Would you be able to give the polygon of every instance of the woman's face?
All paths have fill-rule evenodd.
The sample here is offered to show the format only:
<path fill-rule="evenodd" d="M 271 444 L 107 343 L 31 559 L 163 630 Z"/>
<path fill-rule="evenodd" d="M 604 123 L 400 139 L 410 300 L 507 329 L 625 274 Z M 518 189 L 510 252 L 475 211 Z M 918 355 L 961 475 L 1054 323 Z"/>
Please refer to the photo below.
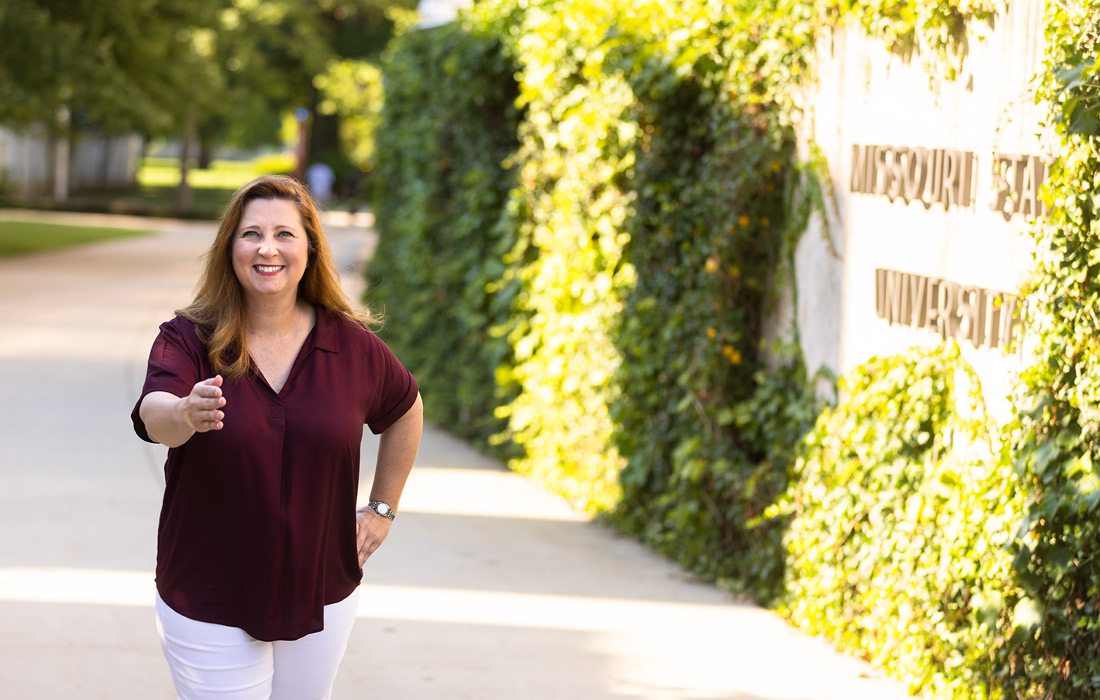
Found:
<path fill-rule="evenodd" d="M 308 260 L 309 242 L 296 205 L 290 201 L 279 199 L 258 199 L 250 201 L 245 207 L 232 244 L 232 262 L 234 271 L 248 302 L 272 300 L 285 296 L 296 298 L 298 285 L 304 274 Z"/>

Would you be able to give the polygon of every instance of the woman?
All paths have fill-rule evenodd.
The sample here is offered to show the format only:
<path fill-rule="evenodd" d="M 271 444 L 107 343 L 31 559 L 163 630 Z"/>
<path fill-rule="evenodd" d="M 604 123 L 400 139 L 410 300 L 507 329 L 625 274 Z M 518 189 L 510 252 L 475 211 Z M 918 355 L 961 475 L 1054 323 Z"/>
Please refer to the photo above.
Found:
<path fill-rule="evenodd" d="M 422 426 L 422 405 L 416 380 L 367 327 L 373 317 L 356 313 L 341 290 L 315 204 L 304 186 L 289 177 L 272 176 L 256 179 L 235 193 L 208 254 L 194 301 L 162 326 L 151 352 L 145 384 L 131 417 L 140 438 L 168 445 L 165 492 L 159 526 L 156 577 L 158 631 L 180 698 L 328 698 L 352 626 L 363 565 L 387 536 L 418 447 Z M 360 446 L 364 423 L 382 436 L 369 505 L 356 510 Z"/>

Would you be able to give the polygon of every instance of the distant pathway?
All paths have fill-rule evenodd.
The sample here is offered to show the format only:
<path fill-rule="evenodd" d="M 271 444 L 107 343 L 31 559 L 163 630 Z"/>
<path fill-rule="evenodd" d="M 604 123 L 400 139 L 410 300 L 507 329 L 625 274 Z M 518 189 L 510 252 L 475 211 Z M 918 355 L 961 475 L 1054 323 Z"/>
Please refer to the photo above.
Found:
<path fill-rule="evenodd" d="M 429 429 L 391 537 L 369 564 L 359 620 L 337 683 L 336 697 L 408 700 L 598 700 L 618 698 L 740 700 L 894 700 L 905 695 L 860 664 L 795 631 L 767 611 L 735 603 L 712 587 L 695 583 L 669 562 L 591 523 L 558 500 L 437 430 Z M 152 625 L 152 582 L 164 449 L 139 442 L 132 432 L 128 417 L 157 325 L 190 298 L 201 255 L 214 233 L 212 224 L 68 215 L 55 218 L 108 225 L 153 225 L 153 235 L 0 261 L 0 612 L 0 697 L 12 700 L 50 698 L 171 698 L 171 688 Z M 332 246 L 343 270 L 352 273 L 373 244 L 364 229 L 331 227 Z M 364 467 L 372 465 L 376 439 L 364 439 Z M 347 283 L 357 295 L 358 274 L 348 274 Z"/>

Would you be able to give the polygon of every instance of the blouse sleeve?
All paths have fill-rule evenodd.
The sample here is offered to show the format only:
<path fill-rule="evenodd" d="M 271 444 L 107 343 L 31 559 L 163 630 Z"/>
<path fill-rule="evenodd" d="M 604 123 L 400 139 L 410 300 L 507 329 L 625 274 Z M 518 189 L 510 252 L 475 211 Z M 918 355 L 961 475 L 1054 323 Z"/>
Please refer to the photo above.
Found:
<path fill-rule="evenodd" d="M 149 435 L 145 425 L 139 414 L 141 403 L 148 394 L 155 392 L 166 392 L 181 398 L 189 394 L 191 390 L 200 379 L 201 358 L 196 356 L 195 348 L 190 348 L 179 327 L 177 321 L 169 321 L 160 325 L 160 331 L 151 348 L 145 381 L 140 395 L 132 411 L 131 417 L 136 434 L 142 439 L 148 442 L 155 442 Z"/>
<path fill-rule="evenodd" d="M 366 423 L 374 434 L 382 433 L 405 414 L 413 405 L 419 393 L 419 386 L 413 375 L 404 367 L 385 343 L 373 333 L 368 333 L 371 338 L 375 387 L 373 404 L 367 415 Z"/>

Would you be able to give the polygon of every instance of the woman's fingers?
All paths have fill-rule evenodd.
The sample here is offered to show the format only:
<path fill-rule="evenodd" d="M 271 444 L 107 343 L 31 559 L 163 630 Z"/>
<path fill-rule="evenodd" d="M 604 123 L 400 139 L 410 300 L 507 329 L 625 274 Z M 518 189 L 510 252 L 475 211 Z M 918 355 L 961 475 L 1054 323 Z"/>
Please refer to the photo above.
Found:
<path fill-rule="evenodd" d="M 208 430 L 213 429 L 221 429 L 224 415 L 221 411 L 208 411 L 200 414 L 199 423 Z"/>
<path fill-rule="evenodd" d="M 226 405 L 226 400 L 222 393 L 221 386 L 223 382 L 221 375 L 196 383 L 186 401 L 185 412 L 196 433 L 222 429 L 225 415 L 220 409 Z"/>
<path fill-rule="evenodd" d="M 387 519 L 367 511 L 358 511 L 357 516 L 357 543 L 359 566 L 363 566 L 368 558 L 375 552 L 382 543 L 389 531 L 390 521 Z"/>
<path fill-rule="evenodd" d="M 363 567 L 368 559 L 377 549 L 381 542 L 367 542 L 358 550 L 358 556 L 359 566 Z"/>

